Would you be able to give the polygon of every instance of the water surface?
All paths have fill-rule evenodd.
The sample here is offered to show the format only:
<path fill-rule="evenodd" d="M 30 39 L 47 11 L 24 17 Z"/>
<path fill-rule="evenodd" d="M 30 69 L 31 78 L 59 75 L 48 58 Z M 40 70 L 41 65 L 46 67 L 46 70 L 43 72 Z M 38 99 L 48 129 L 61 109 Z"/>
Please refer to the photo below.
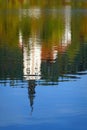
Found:
<path fill-rule="evenodd" d="M 68 1 L 59 1 L 59 2 L 55 0 L 49 3 L 48 1 L 39 2 L 31 1 L 17 1 L 13 2 L 11 1 L 4 3 L 0 1 L 0 64 L 0 130 L 5 130 L 18 129 L 25 130 L 23 129 L 39 130 L 43 129 L 58 130 L 58 129 L 63 130 L 69 129 L 70 130 L 87 130 L 87 86 L 87 36 L 87 2 L 85 1 L 74 2 Z"/>

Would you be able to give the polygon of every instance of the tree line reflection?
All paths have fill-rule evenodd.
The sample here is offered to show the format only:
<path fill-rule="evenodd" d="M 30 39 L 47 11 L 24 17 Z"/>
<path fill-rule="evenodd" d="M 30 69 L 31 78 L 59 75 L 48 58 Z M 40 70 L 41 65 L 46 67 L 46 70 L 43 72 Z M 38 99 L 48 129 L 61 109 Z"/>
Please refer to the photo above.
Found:
<path fill-rule="evenodd" d="M 6 8 L 10 9 L 15 8 L 29 8 L 31 6 L 40 6 L 44 8 L 51 7 L 60 7 L 67 4 L 68 5 L 73 5 L 71 6 L 82 8 L 80 7 L 86 8 L 87 6 L 87 2 L 84 0 L 78 0 L 78 2 L 75 1 L 77 0 L 52 0 L 54 1 L 44 0 L 45 1 L 38 0 L 34 1 L 36 0 L 7 0 L 4 2 L 1 0 L 0 1 L 0 8 L 3 8 L 1 9 Z"/>
<path fill-rule="evenodd" d="M 74 12 L 71 5 L 67 5 L 60 9 L 59 11 L 57 8 L 53 9 L 44 10 L 45 12 L 38 7 L 30 8 L 26 10 L 22 9 L 15 14 L 16 13 L 10 13 L 3 12 L 0 18 L 0 57 L 1 61 L 0 68 L 0 78 L 3 79 L 8 79 L 6 78 L 12 79 L 33 80 L 39 80 L 43 83 L 41 84 L 48 83 L 57 83 L 62 79 L 66 80 L 64 79 L 67 77 L 66 74 L 76 74 L 81 71 L 85 71 L 87 68 L 86 56 L 87 42 L 87 35 L 86 37 L 87 31 L 87 16 L 86 14 L 81 12 L 77 13 L 74 14 Z"/>

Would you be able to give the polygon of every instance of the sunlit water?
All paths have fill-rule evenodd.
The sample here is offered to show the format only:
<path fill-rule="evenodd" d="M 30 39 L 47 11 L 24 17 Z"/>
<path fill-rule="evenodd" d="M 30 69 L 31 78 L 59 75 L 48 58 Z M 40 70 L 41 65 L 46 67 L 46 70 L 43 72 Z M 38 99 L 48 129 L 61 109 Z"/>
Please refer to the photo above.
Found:
<path fill-rule="evenodd" d="M 71 1 L 67 1 L 67 4 L 58 8 L 53 7 L 49 7 L 43 8 L 39 6 L 31 6 L 26 9 L 1 9 L 0 12 L 0 130 L 9 130 L 14 129 L 29 130 L 59 130 L 87 130 L 87 14 L 87 10 L 82 8 L 74 8 L 68 3 Z"/>

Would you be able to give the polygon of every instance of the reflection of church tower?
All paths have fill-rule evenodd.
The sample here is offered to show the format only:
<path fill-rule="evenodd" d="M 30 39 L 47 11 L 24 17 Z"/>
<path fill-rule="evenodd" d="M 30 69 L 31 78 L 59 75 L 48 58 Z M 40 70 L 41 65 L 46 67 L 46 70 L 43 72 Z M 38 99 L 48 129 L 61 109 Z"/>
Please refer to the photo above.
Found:
<path fill-rule="evenodd" d="M 28 82 L 29 86 L 28 87 L 28 94 L 30 102 L 31 112 L 32 113 L 33 111 L 33 107 L 35 95 L 35 80 L 32 80 Z"/>
<path fill-rule="evenodd" d="M 24 79 L 28 81 L 28 86 L 29 84 L 28 89 L 28 93 L 30 102 L 31 110 L 32 113 L 33 109 L 33 105 L 34 101 L 35 93 L 36 80 L 40 79 L 41 71 L 40 73 L 41 61 L 41 48 L 37 37 L 35 36 L 28 39 L 30 40 L 26 43 L 23 43 L 22 35 L 20 31 L 19 35 L 19 39 L 20 47 L 22 47 L 23 51 L 23 75 Z"/>
<path fill-rule="evenodd" d="M 41 71 L 40 73 L 41 59 L 41 51 L 40 44 L 39 46 L 36 36 L 35 38 L 31 38 L 29 39 L 29 43 L 26 44 L 28 45 L 23 45 L 23 61 L 24 69 L 23 70 L 24 74 L 24 78 L 27 80 L 35 80 L 40 79 Z"/>
<path fill-rule="evenodd" d="M 27 80 L 28 80 L 28 84 L 29 84 L 28 88 L 29 100 L 30 100 L 31 112 L 32 114 L 33 108 L 33 103 L 35 95 L 35 84 L 36 80 L 40 79 L 41 71 L 40 73 L 41 60 L 40 56 L 41 58 L 40 50 L 41 52 L 40 48 L 40 44 L 39 46 L 38 44 L 36 36 L 35 38 L 31 38 L 29 39 L 29 43 L 28 43 L 25 45 L 23 45 L 23 61 L 24 69 L 23 67 L 24 79 Z"/>

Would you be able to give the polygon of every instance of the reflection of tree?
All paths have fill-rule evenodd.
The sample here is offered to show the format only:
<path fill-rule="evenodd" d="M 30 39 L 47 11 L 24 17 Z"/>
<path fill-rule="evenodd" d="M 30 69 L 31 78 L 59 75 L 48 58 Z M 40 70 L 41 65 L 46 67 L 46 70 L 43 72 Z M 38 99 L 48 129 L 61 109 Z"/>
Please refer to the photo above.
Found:
<path fill-rule="evenodd" d="M 61 4 L 62 6 L 62 4 L 64 0 L 50 0 L 52 1 L 46 0 L 43 1 L 39 0 L 7 0 L 4 2 L 1 0 L 0 1 L 0 8 L 29 8 L 29 6 L 35 6 L 48 7 L 59 7 Z"/>
<path fill-rule="evenodd" d="M 78 1 L 78 2 L 75 0 L 71 0 L 72 6 L 74 8 L 80 8 L 78 9 L 83 8 L 87 8 L 87 1 L 83 0 Z"/>
<path fill-rule="evenodd" d="M 59 53 L 57 59 L 56 58 L 55 62 L 51 62 L 49 58 L 45 60 L 44 59 L 41 63 L 41 67 L 42 79 L 46 80 L 47 83 L 47 81 L 50 82 L 57 82 L 60 77 L 62 77 L 62 79 L 65 75 L 69 74 L 73 75 L 74 74 L 78 74 L 78 72 L 86 71 L 87 69 L 87 45 L 85 42 L 84 44 L 84 39 L 82 39 L 84 38 L 80 39 L 80 42 L 78 48 L 80 50 L 75 52 L 75 49 L 74 52 L 75 53 L 77 53 L 73 56 L 73 60 L 72 61 L 72 56 L 71 58 L 67 51 L 63 53 Z M 73 49 L 75 48 L 71 48 Z"/>
<path fill-rule="evenodd" d="M 78 2 L 75 0 L 50 0 L 52 1 L 46 0 L 42 0 L 44 1 L 38 0 L 7 0 L 4 2 L 1 0 L 0 1 L 0 6 L 1 10 L 3 8 L 29 8 L 31 6 L 40 6 L 45 8 L 52 7 L 59 7 L 65 5 L 73 5 L 75 9 L 76 7 L 81 8 L 83 8 L 81 7 L 86 8 L 87 6 L 87 1 L 85 0 L 79 0 Z"/>
<path fill-rule="evenodd" d="M 49 83 L 50 82 L 55 83 L 56 82 L 57 84 L 58 80 L 59 74 L 58 70 L 59 72 L 58 67 L 58 63 L 56 60 L 55 63 L 50 61 L 50 59 L 46 60 L 48 61 L 42 61 L 41 65 L 41 69 L 42 77 L 40 77 L 44 80 L 47 80 L 45 81 Z"/>
<path fill-rule="evenodd" d="M 22 13 L 20 19 L 19 16 L 14 13 L 12 15 L 12 12 L 7 14 L 4 11 L 4 13 L 0 18 L 0 53 L 1 63 L 0 65 L 1 75 L 7 75 L 15 77 L 19 75 L 22 76 L 22 65 L 22 50 L 19 49 L 18 44 L 18 34 L 20 30 L 21 30 L 23 41 L 24 46 L 29 47 L 29 48 L 25 50 L 29 50 L 29 55 L 31 54 L 31 50 L 32 46 L 35 48 L 34 44 L 34 40 L 39 41 L 41 42 L 36 43 L 36 49 L 37 48 L 37 46 L 41 52 L 41 71 L 42 77 L 43 79 L 47 78 L 46 76 L 50 74 L 54 76 L 54 79 L 57 79 L 60 75 L 68 73 L 75 73 L 78 71 L 82 70 L 86 70 L 86 51 L 87 35 L 86 37 L 87 31 L 87 17 L 85 14 L 81 13 L 72 14 L 71 23 L 66 26 L 71 26 L 71 44 L 64 46 L 62 46 L 62 39 L 64 35 L 65 29 L 65 16 L 64 12 L 63 14 L 56 12 L 57 10 L 56 11 L 57 8 L 45 10 L 43 14 L 41 8 L 43 7 L 47 9 L 49 6 L 49 8 L 57 4 L 59 2 L 56 0 L 48 2 L 48 0 L 46 1 L 39 1 L 41 0 L 35 1 L 33 0 L 29 2 L 29 1 L 24 2 L 20 0 L 20 2 L 18 1 L 12 2 L 12 0 L 8 0 L 8 7 L 12 7 L 12 3 L 15 3 L 14 6 L 20 7 L 19 4 L 24 5 L 27 3 L 31 5 L 38 5 L 38 10 L 39 8 L 40 14 L 38 18 L 37 18 L 32 15 L 32 17 L 28 16 L 29 11 L 24 17 Z M 74 1 L 71 8 L 80 6 L 80 9 L 83 5 L 87 2 L 80 2 L 80 4 L 79 5 L 77 1 L 75 4 L 75 0 Z M 0 1 L 0 4 L 7 5 L 1 1 Z M 33 9 L 33 6 L 30 7 Z M 40 45 L 38 46 L 37 45 L 38 43 Z M 57 73 L 55 74 L 57 75 L 53 74 L 52 73 Z M 32 45 L 28 45 L 28 44 L 32 44 Z M 69 19 L 70 15 L 68 18 Z M 85 43 L 84 45 L 82 44 Z"/>
<path fill-rule="evenodd" d="M 14 79 L 18 79 L 18 78 L 22 79 L 23 72 L 22 71 L 23 64 L 22 57 L 22 51 L 21 53 L 20 49 L 14 47 L 12 51 L 8 46 L 2 46 L 4 47 L 0 47 L 0 78 L 3 79 L 8 79 L 6 78 Z"/>

